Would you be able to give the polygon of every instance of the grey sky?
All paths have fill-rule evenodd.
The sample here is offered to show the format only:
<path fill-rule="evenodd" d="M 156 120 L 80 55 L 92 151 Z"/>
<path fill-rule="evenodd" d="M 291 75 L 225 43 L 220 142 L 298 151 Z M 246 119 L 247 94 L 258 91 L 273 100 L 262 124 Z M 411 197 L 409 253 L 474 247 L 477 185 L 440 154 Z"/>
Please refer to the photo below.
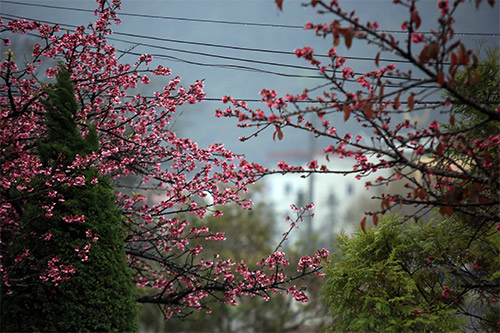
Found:
<path fill-rule="evenodd" d="M 236 25 L 172 20 L 157 18 L 122 16 L 123 24 L 113 28 L 117 32 L 146 36 L 250 48 L 289 51 L 307 44 L 320 51 L 328 50 L 330 41 L 314 37 L 314 33 L 300 29 L 265 26 Z M 230 1 L 196 0 L 123 0 L 122 5 L 124 13 L 199 19 L 301 26 L 308 21 L 329 22 L 332 16 L 320 16 L 311 8 L 301 7 L 302 1 L 284 0 L 284 12 L 279 11 L 272 0 Z M 225 106 L 219 102 L 206 102 L 199 105 L 178 108 L 182 115 L 176 124 L 179 135 L 192 138 L 204 146 L 216 142 L 224 142 L 226 146 L 239 153 L 245 153 L 250 160 L 255 160 L 270 166 L 285 158 L 277 152 L 284 152 L 308 149 L 308 140 L 303 133 L 285 131 L 285 139 L 281 142 L 273 142 L 271 132 L 267 132 L 255 140 L 241 144 L 236 139 L 246 133 L 236 128 L 235 120 L 213 118 L 214 109 Z M 157 58 L 152 65 L 162 64 L 171 68 L 174 75 L 179 75 L 186 86 L 197 79 L 205 79 L 207 98 L 220 98 L 225 95 L 241 98 L 260 99 L 259 92 L 262 88 L 276 89 L 280 94 L 297 93 L 320 82 L 313 79 L 296 77 L 292 78 L 248 71 L 224 69 L 219 67 L 199 66 L 177 61 Z M 299 60 L 293 55 L 245 51 L 160 41 L 146 38 L 117 35 L 112 36 L 129 42 L 112 41 L 118 49 L 127 49 L 135 44 L 144 43 L 174 49 L 168 50 L 138 45 L 132 52 L 147 53 L 158 53 L 186 60 L 208 64 L 230 64 L 295 75 L 315 75 L 314 71 L 274 66 L 217 58 L 218 55 L 299 66 L 308 66 L 307 62 Z M 94 16 L 87 12 L 29 6 L 0 1 L 1 16 L 9 14 L 73 25 L 86 25 Z M 364 19 L 379 21 L 382 29 L 399 30 L 404 17 L 408 13 L 403 9 L 396 10 L 391 0 L 346 0 L 346 8 L 353 8 Z M 477 11 L 472 3 L 467 3 L 458 14 L 457 32 L 499 33 L 499 4 L 492 10 L 486 3 Z M 95 9 L 95 0 L 76 1 L 16 0 L 23 3 L 89 9 Z M 338 49 L 338 54 L 359 57 L 374 57 L 376 52 L 362 43 L 357 41 L 348 52 L 342 45 Z M 429 18 L 435 17 L 437 0 L 421 1 L 421 15 L 425 25 Z M 373 61 L 351 61 L 347 64 L 359 72 L 375 68 Z M 175 49 L 207 53 L 215 56 L 210 57 L 179 52 Z M 499 44 L 499 37 L 484 37 L 489 46 Z M 161 89 L 160 81 L 156 87 L 148 86 L 145 94 Z M 463 36 L 472 47 L 477 36 Z M 129 56 L 124 59 L 129 62 L 135 62 L 135 57 Z M 253 107 L 265 107 L 256 103 L 249 103 Z M 431 28 L 424 25 L 423 30 Z M 434 18 L 428 21 L 434 24 Z"/>

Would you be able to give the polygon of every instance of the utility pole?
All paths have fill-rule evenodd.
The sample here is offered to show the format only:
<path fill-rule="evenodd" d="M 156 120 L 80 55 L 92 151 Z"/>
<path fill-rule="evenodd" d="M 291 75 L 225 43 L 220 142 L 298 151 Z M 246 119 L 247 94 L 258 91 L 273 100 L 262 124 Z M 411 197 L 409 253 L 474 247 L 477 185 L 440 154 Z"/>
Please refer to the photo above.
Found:
<path fill-rule="evenodd" d="M 310 173 L 308 181 L 308 200 L 307 204 L 310 204 L 314 202 L 315 173 Z M 305 220 L 307 227 L 307 238 L 311 240 L 313 231 L 312 224 L 312 215 L 315 210 L 311 210 L 306 216 Z M 313 160 L 315 156 L 316 144 L 316 140 L 311 134 L 309 137 L 309 161 Z"/>

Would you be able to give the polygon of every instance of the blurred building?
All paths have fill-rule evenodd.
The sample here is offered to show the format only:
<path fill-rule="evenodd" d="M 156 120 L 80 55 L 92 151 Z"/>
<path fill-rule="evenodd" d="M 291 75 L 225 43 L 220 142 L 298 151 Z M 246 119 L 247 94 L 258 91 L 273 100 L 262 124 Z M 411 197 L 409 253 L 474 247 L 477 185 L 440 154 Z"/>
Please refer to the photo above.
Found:
<path fill-rule="evenodd" d="M 355 179 L 354 175 L 330 174 L 315 174 L 304 178 L 299 174 L 287 174 L 283 175 L 274 175 L 267 178 L 265 194 L 268 202 L 274 210 L 278 219 L 275 230 L 276 238 L 281 240 L 281 235 L 288 230 L 290 223 L 285 221 L 287 215 L 293 220 L 296 216 L 289 205 L 293 204 L 299 207 L 314 202 L 314 218 L 307 217 L 298 225 L 298 229 L 293 232 L 289 239 L 291 243 L 302 240 L 318 239 L 319 243 L 325 243 L 330 244 L 334 239 L 336 234 L 343 230 L 351 233 L 360 222 L 357 218 L 362 215 L 364 210 L 364 203 L 372 194 L 366 190 L 365 183 L 372 178 Z M 321 155 L 315 157 L 319 165 L 325 164 L 329 169 L 342 170 L 351 170 L 355 162 L 353 158 L 332 158 L 328 161 Z"/>

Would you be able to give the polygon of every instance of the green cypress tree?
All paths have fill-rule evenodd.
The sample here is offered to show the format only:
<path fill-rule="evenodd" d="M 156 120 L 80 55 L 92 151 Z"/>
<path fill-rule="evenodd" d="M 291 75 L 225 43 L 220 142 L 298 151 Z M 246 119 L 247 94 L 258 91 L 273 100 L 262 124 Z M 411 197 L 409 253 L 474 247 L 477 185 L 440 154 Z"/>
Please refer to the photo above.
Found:
<path fill-rule="evenodd" d="M 98 137 L 94 127 L 91 127 L 89 133 L 84 140 L 81 135 L 74 118 L 78 110 L 78 105 L 74 95 L 74 87 L 70 77 L 69 71 L 60 63 L 60 70 L 57 75 L 57 79 L 54 89 L 46 89 L 48 98 L 42 102 L 46 111 L 47 138 L 45 142 L 39 141 L 38 144 L 39 157 L 45 165 L 55 163 L 62 165 L 68 165 L 74 160 L 77 154 L 84 156 L 96 151 L 99 147 Z"/>
<path fill-rule="evenodd" d="M 85 176 L 85 186 L 58 185 L 31 197 L 25 205 L 21 219 L 22 236 L 14 243 L 18 250 L 29 249 L 29 256 L 8 273 L 12 281 L 22 281 L 11 288 L 13 294 L 7 295 L 2 289 L 2 331 L 136 331 L 136 304 L 133 294 L 133 285 L 124 250 L 124 234 L 121 213 L 116 207 L 113 187 L 108 178 L 98 174 L 97 170 L 90 166 L 84 170 L 78 170 L 78 176 Z M 78 107 L 69 71 L 61 64 L 54 89 L 47 89 L 48 97 L 45 101 L 47 134 L 37 145 L 42 163 L 64 170 L 73 162 L 77 154 L 84 156 L 99 148 L 96 130 L 92 128 L 84 140 L 74 119 Z M 60 281 L 57 287 L 51 280 L 45 281 L 40 278 L 41 270 L 46 269 L 48 261 L 55 257 L 59 259 L 58 265 L 71 265 L 76 269 L 69 279 Z M 64 202 L 57 201 L 51 218 L 46 216 L 42 206 L 56 199 L 47 198 L 47 190 L 55 190 L 64 197 Z M 82 215 L 86 218 L 84 223 L 65 223 L 63 217 Z M 45 181 L 41 178 L 34 181 L 43 188 Z M 83 247 L 91 243 L 87 258 Z M 50 240 L 44 241 L 41 235 L 52 235 Z"/>
<path fill-rule="evenodd" d="M 497 229 L 498 221 L 480 217 L 498 214 L 499 205 L 482 206 L 474 205 L 480 196 L 472 194 L 465 199 L 472 204 L 465 210 L 454 212 L 453 216 L 436 218 L 430 222 L 406 223 L 394 216 L 384 216 L 378 227 L 350 235 L 342 234 L 338 237 L 336 256 L 326 268 L 327 281 L 323 289 L 325 303 L 330 307 L 333 320 L 332 330 L 345 331 L 462 331 L 473 330 L 489 332 L 498 331 L 500 314 L 499 298 L 500 268 L 500 234 Z M 499 78 L 500 68 L 498 48 L 487 52 L 487 59 L 474 70 L 458 72 L 456 76 L 456 90 L 486 104 L 497 106 L 500 83 Z M 474 108 L 458 104 L 453 107 L 452 114 L 457 117 L 455 125 L 449 124 L 443 126 L 449 131 L 464 131 L 470 141 L 496 136 L 500 128 L 498 120 L 490 120 Z M 498 161 L 498 151 L 485 145 L 484 147 L 461 150 L 452 145 L 444 152 L 447 158 L 465 166 L 469 173 L 480 179 L 490 174 L 494 177 L 495 165 L 489 169 L 482 165 L 487 153 L 492 161 Z M 482 194 L 497 198 L 499 191 L 491 180 Z M 461 192 L 472 191 L 473 185 L 463 182 L 454 184 Z"/>

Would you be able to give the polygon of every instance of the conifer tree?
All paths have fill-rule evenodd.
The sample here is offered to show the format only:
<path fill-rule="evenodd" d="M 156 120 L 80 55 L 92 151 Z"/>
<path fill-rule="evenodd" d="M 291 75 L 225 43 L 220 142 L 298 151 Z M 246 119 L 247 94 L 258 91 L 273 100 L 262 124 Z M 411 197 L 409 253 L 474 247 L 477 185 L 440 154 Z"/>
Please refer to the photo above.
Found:
<path fill-rule="evenodd" d="M 43 103 L 46 113 L 46 136 L 39 139 L 37 146 L 41 163 L 51 167 L 52 174 L 45 177 L 57 177 L 58 173 L 78 172 L 72 185 L 65 184 L 44 188 L 43 176 L 36 179 L 37 187 L 43 189 L 25 202 L 21 224 L 25 237 L 19 237 L 12 242 L 16 247 L 29 249 L 21 265 L 6 265 L 16 269 L 9 271 L 11 280 L 23 279 L 23 283 L 18 283 L 10 289 L 11 295 L 2 292 L 2 331 L 136 331 L 136 307 L 131 276 L 127 266 L 124 248 L 124 234 L 121 213 L 117 208 L 111 182 L 90 165 L 73 167 L 76 157 L 90 154 L 99 148 L 97 132 L 91 127 L 84 139 L 75 119 L 78 108 L 69 71 L 61 64 L 55 86 L 46 90 L 47 96 Z M 52 214 L 46 214 L 42 206 L 55 204 Z"/>
<path fill-rule="evenodd" d="M 326 269 L 327 282 L 323 290 L 325 302 L 329 305 L 333 319 L 332 329 L 346 331 L 497 331 L 500 327 L 500 288 L 500 227 L 497 221 L 482 220 L 480 216 L 498 216 L 499 204 L 477 205 L 476 202 L 484 202 L 483 194 L 472 186 L 456 184 L 455 195 L 470 205 L 449 217 L 437 217 L 428 222 L 402 223 L 402 219 L 388 215 L 383 217 L 378 228 L 367 228 L 352 235 L 342 234 L 338 237 L 337 256 Z M 498 74 L 500 70 L 498 50 L 487 51 L 487 59 L 472 71 L 457 72 L 455 89 L 471 96 L 475 96 L 486 105 L 497 107 L 499 86 Z M 490 122 L 476 109 L 462 105 L 455 105 L 452 110 L 453 116 L 457 118 L 454 124 L 443 124 L 444 127 L 458 133 L 465 128 L 473 128 L 466 133 L 469 139 L 479 140 L 483 137 L 497 135 L 500 122 Z M 498 173 L 498 150 L 483 145 L 481 153 L 488 153 L 483 165 L 478 165 L 470 152 L 479 153 L 479 149 L 460 149 L 453 147 L 443 152 L 444 156 L 453 161 L 476 179 L 488 176 L 493 179 Z M 492 197 L 498 197 L 499 189 L 492 180 L 486 193 Z M 481 79 L 472 84 L 469 78 L 476 76 Z M 468 192 L 472 195 L 462 195 Z"/>

